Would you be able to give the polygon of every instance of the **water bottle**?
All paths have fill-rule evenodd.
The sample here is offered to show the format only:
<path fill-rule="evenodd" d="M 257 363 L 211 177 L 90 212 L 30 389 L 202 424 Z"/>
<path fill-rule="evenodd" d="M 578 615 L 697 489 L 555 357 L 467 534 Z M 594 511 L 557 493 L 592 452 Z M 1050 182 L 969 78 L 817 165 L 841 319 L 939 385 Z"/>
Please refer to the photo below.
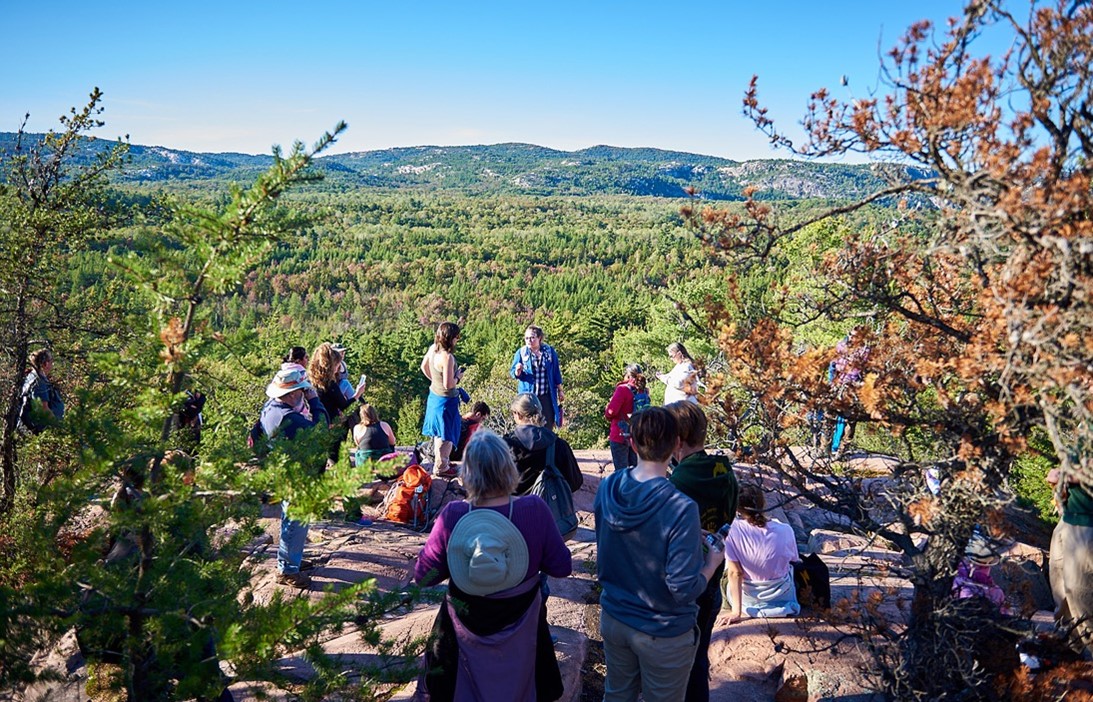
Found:
<path fill-rule="evenodd" d="M 722 541 L 726 538 L 730 530 L 730 524 L 724 524 L 717 530 L 716 535 L 721 537 Z M 715 535 L 712 533 L 706 535 L 704 538 L 707 548 L 712 547 L 716 541 Z"/>

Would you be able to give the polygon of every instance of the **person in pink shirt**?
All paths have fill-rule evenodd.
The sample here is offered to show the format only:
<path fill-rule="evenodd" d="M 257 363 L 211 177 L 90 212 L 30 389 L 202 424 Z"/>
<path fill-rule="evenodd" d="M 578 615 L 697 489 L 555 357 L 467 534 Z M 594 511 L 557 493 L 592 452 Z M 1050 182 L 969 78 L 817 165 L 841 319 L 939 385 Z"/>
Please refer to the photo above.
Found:
<path fill-rule="evenodd" d="M 748 617 L 780 617 L 795 616 L 801 612 L 794 586 L 792 562 L 799 559 L 794 532 L 790 526 L 766 516 L 764 495 L 760 487 L 754 483 L 741 485 L 737 510 L 738 518 L 733 521 L 725 543 L 725 555 L 729 584 L 727 599 L 730 604 L 730 613 L 721 615 L 718 624 L 723 625 Z"/>

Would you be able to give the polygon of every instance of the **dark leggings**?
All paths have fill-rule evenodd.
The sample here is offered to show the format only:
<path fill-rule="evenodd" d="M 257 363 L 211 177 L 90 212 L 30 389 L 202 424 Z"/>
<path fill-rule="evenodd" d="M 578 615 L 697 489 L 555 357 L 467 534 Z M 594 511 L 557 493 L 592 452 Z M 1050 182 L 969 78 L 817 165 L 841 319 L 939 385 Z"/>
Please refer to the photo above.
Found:
<path fill-rule="evenodd" d="M 685 702 L 709 702 L 709 674 L 710 664 L 708 654 L 714 624 L 722 603 L 720 583 L 724 567 L 721 565 L 710 580 L 706 590 L 696 601 L 699 607 L 697 622 L 700 636 L 686 691 Z"/>

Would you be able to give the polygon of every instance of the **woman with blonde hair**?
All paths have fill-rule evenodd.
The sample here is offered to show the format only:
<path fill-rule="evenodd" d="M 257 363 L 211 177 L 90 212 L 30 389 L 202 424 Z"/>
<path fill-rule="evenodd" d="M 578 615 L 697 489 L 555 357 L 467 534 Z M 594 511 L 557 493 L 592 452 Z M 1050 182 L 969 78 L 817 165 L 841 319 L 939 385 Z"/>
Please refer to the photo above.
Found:
<path fill-rule="evenodd" d="M 546 466 L 549 455 L 553 449 L 553 463 L 574 492 L 583 485 L 583 477 L 571 448 L 565 440 L 557 436 L 547 425 L 539 399 L 532 393 L 519 393 L 511 404 L 510 408 L 516 427 L 503 438 L 510 447 L 514 456 L 520 479 L 513 494 L 526 495 Z"/>
<path fill-rule="evenodd" d="M 461 429 L 458 386 L 463 374 L 463 369 L 459 367 L 454 356 L 454 349 L 460 335 L 460 328 L 455 322 L 444 322 L 438 326 L 433 343 L 421 361 L 421 371 L 430 382 L 430 388 L 422 431 L 422 435 L 434 437 L 434 473 L 441 477 L 452 477 L 457 473 L 451 468 L 450 457 L 453 447 L 459 440 Z"/>
<path fill-rule="evenodd" d="M 448 592 L 435 620 L 431 642 L 425 654 L 425 670 L 418 683 L 419 694 L 427 692 L 433 702 L 456 700 L 557 700 L 564 692 L 539 585 L 541 576 L 566 577 L 572 572 L 572 560 L 545 502 L 537 496 L 512 497 L 518 474 L 506 442 L 488 429 L 480 429 L 466 445 L 462 476 L 468 499 L 447 504 L 439 514 L 414 568 L 414 579 L 424 587 L 449 580 Z"/>
<path fill-rule="evenodd" d="M 376 460 L 395 451 L 396 439 L 392 429 L 388 423 L 380 420 L 377 410 L 371 404 L 363 403 L 360 408 L 359 415 L 359 423 L 352 428 L 353 440 L 358 450 L 364 452 L 358 455 L 364 459 Z"/>

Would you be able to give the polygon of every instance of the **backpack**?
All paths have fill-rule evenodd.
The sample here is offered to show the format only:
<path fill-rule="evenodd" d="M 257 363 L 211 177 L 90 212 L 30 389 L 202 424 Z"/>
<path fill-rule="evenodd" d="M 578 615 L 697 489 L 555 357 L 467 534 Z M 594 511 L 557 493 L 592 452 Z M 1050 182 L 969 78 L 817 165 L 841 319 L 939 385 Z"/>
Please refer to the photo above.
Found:
<path fill-rule="evenodd" d="M 21 401 L 18 424 L 18 428 L 22 431 L 34 434 L 40 434 L 45 427 L 33 419 L 32 396 L 25 392 L 21 397 Z"/>
<path fill-rule="evenodd" d="M 803 606 L 810 606 L 820 609 L 830 609 L 831 589 L 829 568 L 815 553 L 804 556 L 799 562 L 793 562 L 794 581 L 798 602 Z"/>
<path fill-rule="evenodd" d="M 647 409 L 650 405 L 650 396 L 646 390 L 638 391 L 632 386 L 628 386 L 633 395 L 633 407 L 630 415 L 630 419 L 639 412 Z M 630 438 L 630 420 L 621 420 L 617 423 L 624 438 Z"/>
<path fill-rule="evenodd" d="M 33 434 L 39 434 L 46 429 L 47 425 L 37 420 L 44 419 L 40 405 L 36 407 L 34 403 L 36 399 L 35 391 L 38 385 L 38 375 L 32 371 L 33 375 L 29 374 L 25 380 L 21 391 L 19 416 L 17 428 L 24 432 L 29 432 Z"/>
<path fill-rule="evenodd" d="M 269 447 L 268 437 L 266 435 L 260 420 L 256 420 L 247 433 L 247 446 L 257 454 L 261 455 L 267 452 Z"/>
<path fill-rule="evenodd" d="M 424 468 L 417 464 L 410 464 L 389 490 L 385 498 L 383 507 L 388 520 L 408 525 L 416 529 L 423 529 L 427 526 L 430 515 L 429 507 L 432 478 Z"/>
<path fill-rule="evenodd" d="M 545 501 L 549 509 L 560 534 L 564 540 L 569 540 L 574 536 L 579 522 L 573 502 L 572 491 L 556 466 L 554 458 L 556 444 L 552 444 L 547 448 L 544 469 L 539 475 L 530 489 L 529 494 L 537 495 Z"/>

